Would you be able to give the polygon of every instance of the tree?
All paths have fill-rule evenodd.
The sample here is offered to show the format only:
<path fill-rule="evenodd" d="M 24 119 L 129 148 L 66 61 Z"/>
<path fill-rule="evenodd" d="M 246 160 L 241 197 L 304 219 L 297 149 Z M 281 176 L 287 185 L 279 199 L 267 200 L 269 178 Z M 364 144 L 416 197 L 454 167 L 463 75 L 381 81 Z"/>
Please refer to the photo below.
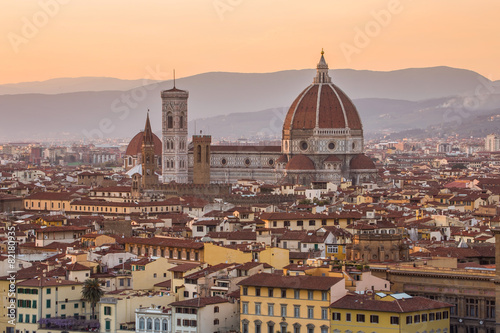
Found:
<path fill-rule="evenodd" d="M 86 279 L 84 283 L 82 290 L 82 298 L 91 304 L 92 312 L 92 318 L 95 319 L 95 305 L 99 302 L 101 297 L 103 296 L 104 292 L 101 287 L 100 283 L 98 279 Z"/>

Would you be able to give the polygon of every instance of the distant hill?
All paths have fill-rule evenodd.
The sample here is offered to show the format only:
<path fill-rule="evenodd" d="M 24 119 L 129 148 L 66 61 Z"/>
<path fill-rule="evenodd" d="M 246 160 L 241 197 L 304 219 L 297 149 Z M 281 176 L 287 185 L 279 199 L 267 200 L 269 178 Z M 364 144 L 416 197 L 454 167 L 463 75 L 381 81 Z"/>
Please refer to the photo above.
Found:
<path fill-rule="evenodd" d="M 155 82 L 142 88 L 141 82 L 101 78 L 70 79 L 52 80 L 39 83 L 22 84 L 24 89 L 55 91 L 59 89 L 88 89 L 84 91 L 55 94 L 35 94 L 0 95 L 0 141 L 31 139 L 70 138 L 131 137 L 143 128 L 147 109 L 151 109 L 152 129 L 158 132 L 161 128 L 161 91 L 172 87 L 172 81 Z M 408 69 L 388 72 L 360 71 L 344 69 L 331 71 L 332 80 L 354 100 L 361 114 L 365 131 L 398 131 L 404 128 L 423 127 L 442 120 L 447 105 L 459 104 L 482 84 L 494 84 L 475 72 L 447 67 L 434 68 Z M 271 136 L 273 131 L 280 135 L 282 120 L 288 107 L 300 92 L 312 82 L 316 70 L 298 70 L 262 74 L 228 73 L 218 72 L 201 74 L 177 80 L 177 88 L 189 90 L 190 96 L 188 104 L 190 125 L 190 134 L 195 133 L 193 120 L 197 120 L 197 130 L 201 129 L 217 137 L 240 136 L 249 137 L 260 131 Z M 480 105 L 476 109 L 492 110 L 500 106 L 499 99 L 488 95 L 479 97 Z M 125 85 L 137 85 L 133 90 L 121 90 Z M 87 91 L 92 87 L 98 90 L 102 88 L 107 91 Z"/>
<path fill-rule="evenodd" d="M 136 80 L 127 80 L 105 77 L 81 77 L 77 78 L 57 78 L 44 81 L 26 82 L 0 85 L 0 95 L 13 94 L 28 94 L 32 93 L 49 94 L 58 94 L 74 92 L 89 91 L 103 91 L 116 90 L 123 91 L 132 89 L 146 84 L 150 84 L 159 81 L 151 80 L 144 80 L 140 79 Z"/>
<path fill-rule="evenodd" d="M 500 126 L 500 107 L 499 109 L 484 111 L 480 111 L 469 114 L 463 114 L 467 117 L 457 117 L 453 118 L 454 121 L 447 122 L 437 125 L 432 125 L 422 128 L 398 131 L 385 136 L 386 138 L 395 140 L 407 137 L 417 138 L 442 137 L 447 137 L 451 135 L 457 135 L 462 138 L 469 137 L 486 137 L 486 135 L 493 133 L 498 133 Z M 373 133 L 369 137 L 376 138 L 381 136 Z"/>
<path fill-rule="evenodd" d="M 405 130 L 424 129 L 430 126 L 441 128 L 451 129 L 454 124 L 467 122 L 477 115 L 488 113 L 500 106 L 500 95 L 491 95 L 480 104 L 479 103 L 477 109 L 471 110 L 464 108 L 464 97 L 439 98 L 417 102 L 399 100 L 366 98 L 353 100 L 363 121 L 363 126 L 365 133 L 393 133 Z M 234 113 L 227 115 L 210 117 L 194 120 L 189 123 L 189 128 L 206 133 L 210 133 L 216 138 L 242 138 L 255 139 L 259 137 L 281 138 L 281 127 L 289 107 L 280 107 L 256 112 L 240 113 Z"/>

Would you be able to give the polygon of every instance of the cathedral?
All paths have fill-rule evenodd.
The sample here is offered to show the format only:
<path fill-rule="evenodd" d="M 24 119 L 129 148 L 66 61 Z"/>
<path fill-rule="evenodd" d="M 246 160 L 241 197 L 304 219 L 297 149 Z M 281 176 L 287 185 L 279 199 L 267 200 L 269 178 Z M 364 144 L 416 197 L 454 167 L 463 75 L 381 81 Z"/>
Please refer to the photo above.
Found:
<path fill-rule="evenodd" d="M 188 115 L 188 92 L 175 87 L 161 92 L 162 104 L 162 141 L 148 130 L 149 120 L 148 116 L 145 132 L 137 134 L 129 145 L 125 158 L 125 169 L 141 166 L 140 173 L 144 174 L 144 160 L 141 156 L 145 146 L 152 156 L 149 161 L 148 170 L 153 162 L 157 173 L 161 173 L 162 183 L 190 183 L 199 184 L 222 183 L 233 183 L 241 179 L 253 179 L 275 184 L 284 183 L 307 185 L 314 181 L 340 183 L 342 178 L 349 179 L 355 184 L 376 179 L 377 171 L 371 159 L 363 154 L 363 129 L 360 117 L 354 104 L 344 92 L 332 82 L 327 64 L 322 51 L 313 82 L 302 91 L 292 103 L 284 120 L 281 146 L 212 145 L 210 135 L 194 135 L 189 144 L 187 123 Z M 147 136 L 148 143 L 144 145 Z"/>

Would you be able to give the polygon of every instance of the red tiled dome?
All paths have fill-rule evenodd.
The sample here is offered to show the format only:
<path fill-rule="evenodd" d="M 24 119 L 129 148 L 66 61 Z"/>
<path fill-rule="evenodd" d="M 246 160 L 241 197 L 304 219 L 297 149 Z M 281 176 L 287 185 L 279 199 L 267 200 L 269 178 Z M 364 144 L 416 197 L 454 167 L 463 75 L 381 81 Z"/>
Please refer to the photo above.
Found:
<path fill-rule="evenodd" d="M 314 164 L 311 159 L 304 155 L 294 155 L 287 164 L 285 168 L 288 170 L 315 170 L 315 168 Z"/>
<path fill-rule="evenodd" d="M 127 148 L 125 155 L 130 156 L 135 156 L 139 153 L 141 152 L 143 140 L 143 132 L 139 132 L 130 142 Z M 160 156 L 162 153 L 162 144 L 159 138 L 153 133 L 153 138 L 155 151 L 155 155 Z"/>
<path fill-rule="evenodd" d="M 371 159 L 367 156 L 363 154 L 358 154 L 360 155 L 357 155 L 353 158 L 352 159 L 350 163 L 350 168 L 351 170 L 364 169 L 376 169 L 375 165 Z"/>
<path fill-rule="evenodd" d="M 313 84 L 308 87 L 295 99 L 290 108 L 285 119 L 283 127 L 284 130 L 301 129 L 314 129 L 318 120 L 318 128 L 330 129 L 331 128 L 348 128 L 358 130 L 362 130 L 362 124 L 356 108 L 353 103 L 341 89 L 331 83 L 322 83 L 318 84 Z"/>
<path fill-rule="evenodd" d="M 341 129 L 348 128 L 354 130 L 362 130 L 362 124 L 356 108 L 352 102 L 342 90 L 332 83 L 328 71 L 328 65 L 325 60 L 323 50 L 317 68 L 317 74 L 312 84 L 301 93 L 299 95 L 292 104 L 284 121 L 283 130 L 287 131 L 295 129 L 299 130 L 304 129 L 308 130 L 317 128 L 324 129 Z"/>

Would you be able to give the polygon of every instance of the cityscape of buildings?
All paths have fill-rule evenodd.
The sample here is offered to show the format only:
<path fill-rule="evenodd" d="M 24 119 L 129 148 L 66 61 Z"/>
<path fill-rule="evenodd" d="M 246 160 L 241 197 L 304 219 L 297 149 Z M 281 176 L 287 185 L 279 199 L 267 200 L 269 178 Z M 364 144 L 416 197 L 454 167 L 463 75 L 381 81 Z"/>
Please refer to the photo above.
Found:
<path fill-rule="evenodd" d="M 500 328 L 500 268 L 495 265 L 500 253 L 495 244 L 500 238 L 500 135 L 464 139 L 459 137 L 416 139 L 409 137 L 398 141 L 364 139 L 362 121 L 352 101 L 331 79 L 322 51 L 314 79 L 292 103 L 283 125 L 283 136 L 278 144 L 212 142 L 209 133 L 187 137 L 188 91 L 175 87 L 162 92 L 162 139 L 152 133 L 149 112 L 145 115 L 144 129 L 130 140 L 105 144 L 13 142 L 0 144 L 0 265 L 3 275 L 0 279 L 0 330 L 5 333 L 66 332 L 129 332 L 354 333 L 375 332 L 494 333 Z"/>

